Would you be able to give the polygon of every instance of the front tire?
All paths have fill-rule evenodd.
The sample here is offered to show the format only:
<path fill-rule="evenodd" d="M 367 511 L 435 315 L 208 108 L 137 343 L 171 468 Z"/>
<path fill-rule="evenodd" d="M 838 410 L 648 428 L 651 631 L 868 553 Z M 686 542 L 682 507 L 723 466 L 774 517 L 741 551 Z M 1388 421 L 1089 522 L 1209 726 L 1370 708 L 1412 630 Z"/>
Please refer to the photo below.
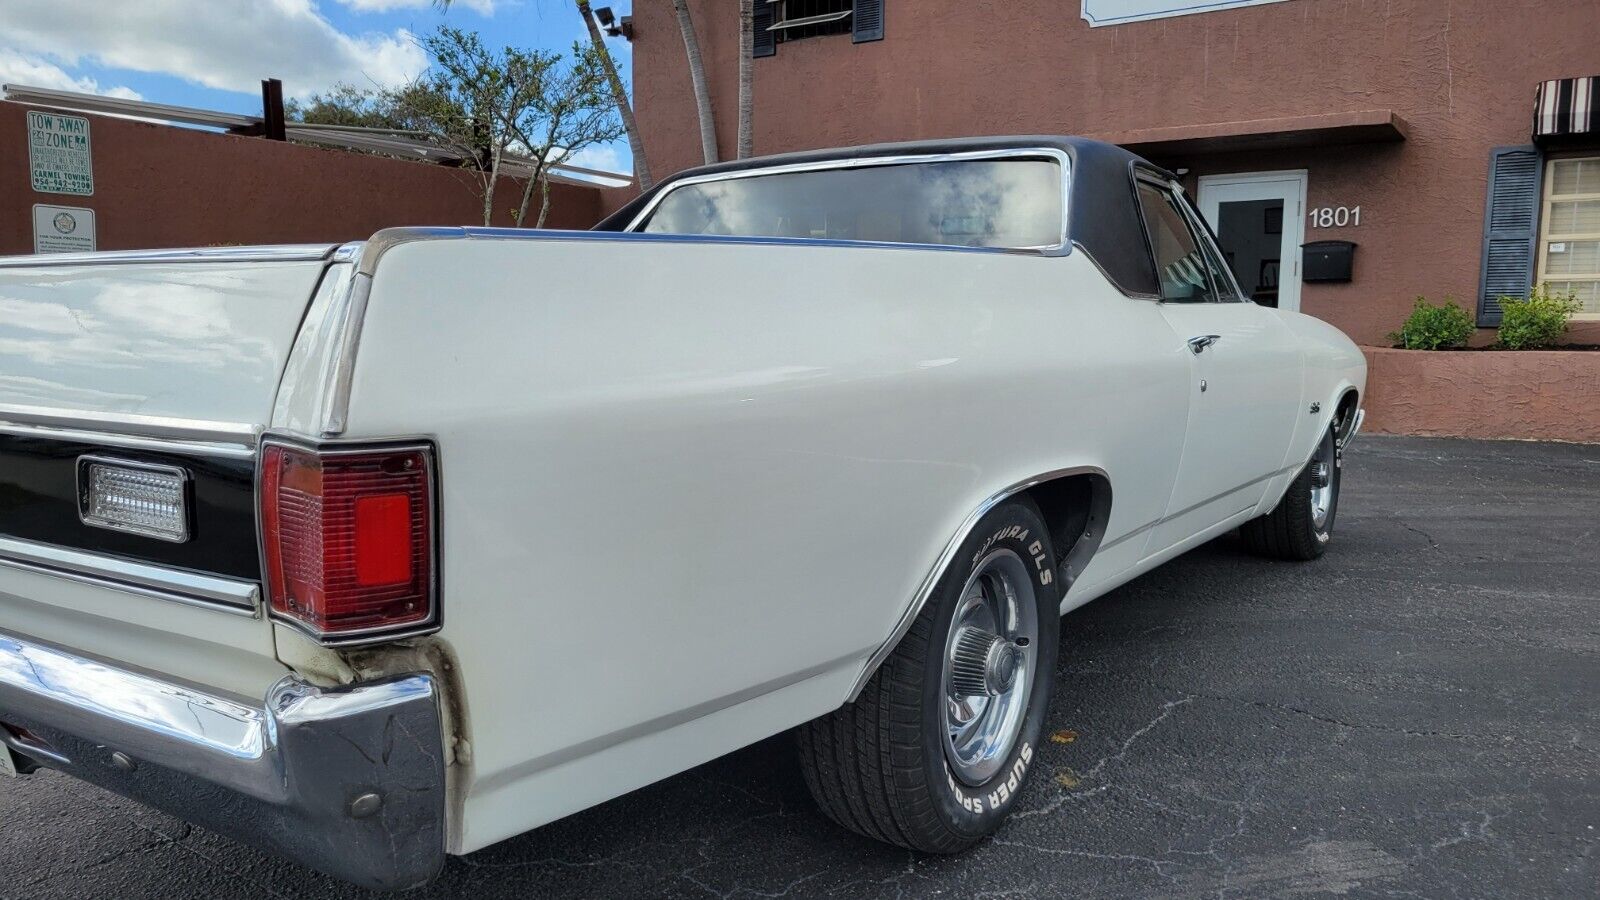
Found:
<path fill-rule="evenodd" d="M 1321 557 L 1330 541 L 1337 510 L 1342 470 L 1334 428 L 1330 426 L 1321 439 L 1311 459 L 1286 489 L 1285 495 L 1270 513 L 1244 524 L 1240 532 L 1247 549 L 1259 555 L 1286 560 L 1307 561 Z"/>
<path fill-rule="evenodd" d="M 870 838 L 928 853 L 953 853 L 966 849 L 997 829 L 1014 803 L 1034 760 L 1049 700 L 1059 635 L 1059 597 L 1055 557 L 1044 521 L 1034 505 L 1023 498 L 996 507 L 975 526 L 909 630 L 853 703 L 800 727 L 796 735 L 805 782 L 825 814 L 845 827 Z"/>

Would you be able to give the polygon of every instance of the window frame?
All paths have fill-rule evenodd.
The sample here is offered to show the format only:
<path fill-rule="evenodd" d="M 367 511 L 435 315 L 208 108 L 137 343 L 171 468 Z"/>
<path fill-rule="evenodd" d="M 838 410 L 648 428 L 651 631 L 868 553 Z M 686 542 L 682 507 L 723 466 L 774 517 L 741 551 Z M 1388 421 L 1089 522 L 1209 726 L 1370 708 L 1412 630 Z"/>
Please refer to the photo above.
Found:
<path fill-rule="evenodd" d="M 1572 275 L 1552 277 L 1547 271 L 1549 253 L 1548 246 L 1551 242 L 1550 225 L 1554 203 L 1575 201 L 1600 201 L 1600 193 L 1588 193 L 1556 196 L 1554 191 L 1555 183 L 1555 168 L 1560 162 L 1591 161 L 1600 166 L 1600 153 L 1580 152 L 1546 156 L 1543 162 L 1543 183 L 1541 190 L 1533 286 L 1544 285 L 1551 281 L 1594 280 L 1600 283 L 1600 273 L 1581 273 L 1575 280 Z M 1576 312 L 1570 320 L 1581 322 L 1600 322 L 1600 310 Z M 1563 235 L 1561 242 L 1600 240 L 1600 231 L 1583 233 L 1577 236 Z"/>
<path fill-rule="evenodd" d="M 681 178 L 667 183 L 639 211 L 624 229 L 624 233 L 639 233 L 668 195 L 682 188 L 708 183 L 765 176 L 845 169 L 864 169 L 901 165 L 1018 159 L 1042 159 L 1057 163 L 1060 175 L 1061 232 L 1054 244 L 1022 247 L 965 247 L 957 245 L 928 245 L 886 241 L 858 243 L 895 247 L 936 247 L 948 250 L 1036 254 L 1047 256 L 1063 256 L 1071 252 L 1071 236 L 1073 160 L 1066 151 L 1052 147 L 1027 147 L 945 153 L 911 154 L 851 157 L 772 166 L 759 166 Z M 825 238 L 773 238 L 768 240 L 788 242 L 830 242 Z"/>
<path fill-rule="evenodd" d="M 1161 268 L 1156 258 L 1154 236 L 1150 232 L 1150 224 L 1145 212 L 1140 187 L 1144 186 L 1164 196 L 1175 210 L 1183 223 L 1204 263 L 1210 296 L 1203 299 L 1189 300 L 1169 299 L 1163 293 L 1158 302 L 1192 306 L 1240 302 L 1245 300 L 1231 272 L 1224 262 L 1208 227 L 1188 199 L 1180 184 L 1155 172 L 1139 169 L 1133 175 L 1134 188 L 1133 199 L 1138 208 L 1140 226 L 1145 238 L 1145 250 L 1156 279 L 1157 289 L 1161 289 Z"/>
<path fill-rule="evenodd" d="M 754 0 L 758 3 L 765 3 L 774 7 L 773 22 L 766 30 L 773 34 L 774 43 L 784 43 L 816 37 L 826 37 L 852 33 L 854 29 L 855 0 L 844 0 L 850 4 L 848 9 L 837 12 L 815 15 L 792 20 L 781 18 L 780 14 L 786 15 L 788 11 L 788 0 Z M 814 27 L 835 25 L 842 22 L 849 22 L 848 26 L 840 30 L 796 36 L 790 36 L 789 31 Z"/>

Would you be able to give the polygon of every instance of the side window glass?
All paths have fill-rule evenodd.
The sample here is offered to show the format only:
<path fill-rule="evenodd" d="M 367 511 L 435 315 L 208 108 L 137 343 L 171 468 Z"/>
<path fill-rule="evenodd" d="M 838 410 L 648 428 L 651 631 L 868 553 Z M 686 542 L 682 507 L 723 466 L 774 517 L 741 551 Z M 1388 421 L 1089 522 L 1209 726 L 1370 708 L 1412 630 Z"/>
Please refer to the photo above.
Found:
<path fill-rule="evenodd" d="M 1163 300 L 1170 302 L 1212 302 L 1218 299 L 1212 280 L 1211 267 L 1173 196 L 1166 188 L 1140 180 L 1137 184 L 1140 207 L 1150 242 Z"/>
<path fill-rule="evenodd" d="M 1212 279 L 1220 299 L 1224 302 L 1243 302 L 1245 299 L 1229 266 L 1222 258 L 1215 235 L 1211 230 L 1190 198 L 1180 192 L 1179 197 L 1211 271 Z"/>

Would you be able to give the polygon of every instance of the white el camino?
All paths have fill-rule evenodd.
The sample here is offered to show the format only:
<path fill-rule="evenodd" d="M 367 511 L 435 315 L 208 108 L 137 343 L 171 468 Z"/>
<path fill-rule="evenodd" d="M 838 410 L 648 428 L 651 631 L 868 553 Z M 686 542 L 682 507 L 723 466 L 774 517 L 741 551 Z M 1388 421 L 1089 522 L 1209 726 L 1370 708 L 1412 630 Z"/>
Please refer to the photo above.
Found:
<path fill-rule="evenodd" d="M 1060 615 L 1233 528 L 1259 553 L 1297 561 L 1322 555 L 1337 514 L 1341 452 L 1358 427 L 1366 364 L 1352 341 L 1322 321 L 1245 301 L 1206 226 L 1171 175 L 1118 148 L 1082 139 L 1026 137 L 882 146 L 776 157 L 692 170 L 664 182 L 588 233 L 406 227 L 351 244 L 6 258 L 0 271 L 0 774 L 57 769 L 364 885 L 397 888 L 428 881 L 445 862 L 788 729 L 817 803 L 843 827 L 921 852 L 960 852 L 997 828 L 1030 779 L 1058 657 Z"/>

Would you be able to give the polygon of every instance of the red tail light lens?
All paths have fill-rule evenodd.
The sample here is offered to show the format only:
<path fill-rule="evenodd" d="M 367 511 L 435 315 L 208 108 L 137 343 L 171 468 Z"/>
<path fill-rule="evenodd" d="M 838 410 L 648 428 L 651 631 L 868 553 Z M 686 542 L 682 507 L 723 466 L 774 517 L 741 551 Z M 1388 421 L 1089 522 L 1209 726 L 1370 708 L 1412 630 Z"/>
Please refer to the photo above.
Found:
<path fill-rule="evenodd" d="M 261 513 L 266 585 L 271 608 L 277 615 L 296 621 L 317 636 L 336 641 L 409 629 L 435 621 L 431 453 L 425 448 L 320 451 L 269 442 L 262 452 Z"/>

